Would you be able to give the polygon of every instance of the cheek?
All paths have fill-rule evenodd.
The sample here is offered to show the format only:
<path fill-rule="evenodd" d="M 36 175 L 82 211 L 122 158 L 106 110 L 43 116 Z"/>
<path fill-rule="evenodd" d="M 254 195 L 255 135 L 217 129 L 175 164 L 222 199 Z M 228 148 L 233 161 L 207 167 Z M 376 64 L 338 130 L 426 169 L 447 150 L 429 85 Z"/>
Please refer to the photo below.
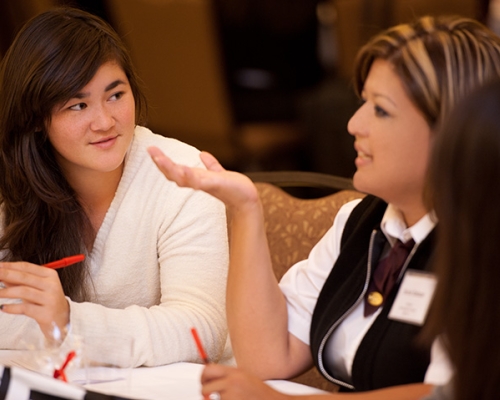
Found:
<path fill-rule="evenodd" d="M 428 143 L 427 146 L 422 146 L 419 152 L 419 157 L 415 161 L 416 167 L 423 178 L 425 177 L 428 165 L 430 153 L 430 149 Z"/>
<path fill-rule="evenodd" d="M 410 148 L 414 156 L 416 164 L 422 168 L 426 168 L 430 154 L 432 141 L 431 143 L 432 134 L 430 130 L 427 126 L 418 132 L 420 133 L 415 135 L 414 139 L 410 145 Z"/>
<path fill-rule="evenodd" d="M 50 140 L 53 148 L 54 148 L 56 154 L 66 159 L 70 158 L 75 156 L 75 148 L 72 141 L 66 137 L 62 137 L 58 136 Z"/>
<path fill-rule="evenodd" d="M 65 135 L 62 134 L 62 132 L 67 132 L 66 125 L 61 121 L 53 121 L 53 122 L 48 129 L 47 133 L 49 141 L 56 150 L 59 150 L 60 147 L 63 146 L 66 140 Z"/>
<path fill-rule="evenodd" d="M 126 121 L 129 123 L 135 123 L 136 116 L 135 115 L 135 104 L 133 100 L 127 103 L 125 106 L 120 109 L 119 113 L 119 117 L 121 120 Z"/>
<path fill-rule="evenodd" d="M 77 120 L 62 119 L 53 120 L 47 130 L 48 139 L 56 151 L 61 154 L 74 152 L 74 145 L 78 138 L 78 134 L 80 131 L 80 127 L 81 121 Z"/>
<path fill-rule="evenodd" d="M 421 139 L 419 140 L 415 140 L 406 147 L 405 151 L 401 151 L 399 157 L 400 173 L 403 179 L 406 177 L 408 181 L 413 182 L 418 185 L 422 185 L 425 179 L 429 156 L 429 142 Z"/>

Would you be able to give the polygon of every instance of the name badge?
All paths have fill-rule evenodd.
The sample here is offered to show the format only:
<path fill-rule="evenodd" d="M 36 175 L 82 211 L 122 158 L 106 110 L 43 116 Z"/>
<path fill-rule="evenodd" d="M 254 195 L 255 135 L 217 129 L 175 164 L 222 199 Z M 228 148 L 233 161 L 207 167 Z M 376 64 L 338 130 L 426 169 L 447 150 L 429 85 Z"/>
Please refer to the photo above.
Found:
<path fill-rule="evenodd" d="M 388 318 L 394 320 L 421 326 L 424 322 L 428 312 L 430 304 L 432 300 L 437 282 L 437 279 L 434 274 L 425 271 L 407 270 L 388 316 Z"/>

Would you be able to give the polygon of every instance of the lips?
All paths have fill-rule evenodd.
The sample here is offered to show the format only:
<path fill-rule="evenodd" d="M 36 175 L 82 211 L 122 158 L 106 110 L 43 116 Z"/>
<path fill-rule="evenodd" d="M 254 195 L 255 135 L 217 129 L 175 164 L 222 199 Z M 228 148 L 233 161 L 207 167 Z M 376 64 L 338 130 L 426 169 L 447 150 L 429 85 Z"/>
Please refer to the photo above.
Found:
<path fill-rule="evenodd" d="M 372 160 L 372 155 L 364 150 L 359 145 L 355 144 L 354 147 L 357 153 L 357 156 L 355 160 L 355 164 L 358 168 L 371 164 Z"/>
<path fill-rule="evenodd" d="M 89 143 L 93 145 L 99 144 L 103 144 L 107 142 L 111 141 L 117 138 L 118 137 L 116 134 L 115 136 L 111 136 L 106 138 L 100 139 Z"/>
<path fill-rule="evenodd" d="M 372 158 L 371 154 L 367 152 L 363 149 L 357 144 L 355 142 L 354 147 L 357 153 L 358 157 L 365 159 L 370 158 Z"/>
<path fill-rule="evenodd" d="M 116 143 L 119 136 L 120 135 L 113 135 L 115 136 L 110 136 L 91 142 L 90 141 L 90 145 L 97 149 L 104 150 L 109 150 L 114 148 Z"/>
<path fill-rule="evenodd" d="M 362 151 L 358 151 L 357 155 L 359 156 L 357 157 L 364 159 L 371 158 L 371 156 L 367 154 Z"/>

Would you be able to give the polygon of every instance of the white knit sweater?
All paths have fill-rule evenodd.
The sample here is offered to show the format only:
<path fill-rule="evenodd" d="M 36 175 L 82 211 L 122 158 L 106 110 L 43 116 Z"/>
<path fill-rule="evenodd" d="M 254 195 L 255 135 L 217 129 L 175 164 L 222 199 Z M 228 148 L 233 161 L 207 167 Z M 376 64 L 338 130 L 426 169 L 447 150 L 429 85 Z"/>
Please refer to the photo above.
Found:
<path fill-rule="evenodd" d="M 179 187 L 165 178 L 155 166 L 146 150 L 147 146 L 156 145 L 175 161 L 187 165 L 203 167 L 196 149 L 178 141 L 154 134 L 144 127 L 137 127 L 134 138 L 126 158 L 124 172 L 117 191 L 96 238 L 92 252 L 88 256 L 92 281 L 88 282 L 92 295 L 91 302 L 77 303 L 69 300 L 71 331 L 86 338 L 101 337 L 105 340 L 85 344 L 89 351 L 112 355 L 119 349 L 105 336 L 130 335 L 134 337 L 133 365 L 153 366 L 181 361 L 200 361 L 190 333 L 190 327 L 196 327 L 210 359 L 217 360 L 222 354 L 227 335 L 225 315 L 225 292 L 228 262 L 227 233 L 224 207 L 221 202 L 202 192 Z M 19 348 L 39 341 L 42 336 L 37 324 L 28 317 L 8 315 L 0 312 L 0 348 Z"/>

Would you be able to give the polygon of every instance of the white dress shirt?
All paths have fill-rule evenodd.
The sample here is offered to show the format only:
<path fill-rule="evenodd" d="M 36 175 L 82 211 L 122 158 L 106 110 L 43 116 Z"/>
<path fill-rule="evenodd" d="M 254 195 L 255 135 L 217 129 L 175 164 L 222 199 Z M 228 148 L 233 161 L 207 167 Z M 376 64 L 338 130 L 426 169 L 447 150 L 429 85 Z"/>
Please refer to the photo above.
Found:
<path fill-rule="evenodd" d="M 340 209 L 331 228 L 312 250 L 308 258 L 292 266 L 282 278 L 280 286 L 287 299 L 288 313 L 288 326 L 289 332 L 308 345 L 312 315 L 320 292 L 335 263 L 340 252 L 341 237 L 347 220 L 355 206 L 362 200 L 357 199 L 348 203 Z M 335 371 L 337 376 L 350 383 L 352 365 L 357 349 L 366 333 L 381 311 L 381 308 L 368 317 L 364 317 L 364 304 L 362 300 L 345 319 L 334 332 L 326 345 L 325 354 L 325 365 Z M 381 228 L 392 246 L 398 239 L 404 242 L 412 238 L 418 246 L 433 229 L 435 225 L 431 216 L 427 214 L 411 227 L 407 227 L 401 213 L 394 207 L 389 205 L 382 219 Z M 434 342 L 431 353 L 431 363 L 426 373 L 425 382 L 432 384 L 445 384 L 451 376 L 451 369 L 446 355 L 439 342 Z"/>

